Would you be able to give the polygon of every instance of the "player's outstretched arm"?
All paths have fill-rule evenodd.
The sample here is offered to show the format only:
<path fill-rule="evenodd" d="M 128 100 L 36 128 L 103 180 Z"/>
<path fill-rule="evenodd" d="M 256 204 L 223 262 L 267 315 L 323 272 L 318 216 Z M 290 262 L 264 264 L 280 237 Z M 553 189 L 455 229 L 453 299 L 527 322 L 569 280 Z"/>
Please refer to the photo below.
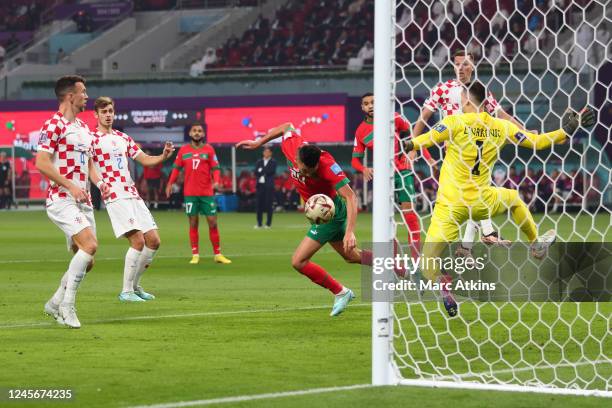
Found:
<path fill-rule="evenodd" d="M 595 122 L 595 115 L 593 109 L 587 106 L 578 113 L 570 109 L 565 112 L 562 118 L 562 126 L 560 129 L 542 134 L 538 134 L 527 132 L 521 133 L 516 125 L 511 130 L 510 134 L 513 141 L 523 147 L 532 148 L 538 150 L 547 148 L 554 144 L 559 144 L 564 142 L 567 137 L 571 137 L 580 126 L 587 127 L 593 126 Z"/>
<path fill-rule="evenodd" d="M 275 139 L 281 136 L 288 131 L 293 128 L 293 123 L 288 122 L 271 129 L 267 132 L 265 136 L 255 140 L 245 140 L 241 141 L 236 144 L 236 148 L 241 148 L 248 150 L 253 150 L 258 148 L 270 141 Z"/>
<path fill-rule="evenodd" d="M 75 185 L 65 177 L 61 175 L 53 164 L 52 159 L 52 154 L 45 151 L 39 151 L 36 156 L 36 166 L 39 171 L 56 184 L 69 190 L 70 193 L 77 202 L 82 202 L 86 201 L 88 197 L 85 191 Z"/>
<path fill-rule="evenodd" d="M 164 149 L 161 155 L 153 156 L 148 155 L 143 152 L 137 155 L 135 159 L 137 161 L 144 166 L 148 167 L 152 167 L 160 164 L 167 159 L 174 153 L 175 149 L 173 144 L 170 140 L 165 143 Z"/>
<path fill-rule="evenodd" d="M 358 210 L 357 207 L 357 198 L 351 187 L 347 184 L 338 189 L 337 193 L 345 200 L 347 208 L 347 225 L 343 242 L 344 249 L 347 253 L 353 250 L 356 246 L 356 240 L 354 232 Z"/>
<path fill-rule="evenodd" d="M 449 123 L 452 117 L 446 117 L 443 121 L 438 123 L 432 130 L 415 138 L 404 141 L 404 150 L 409 151 L 424 149 L 441 143 L 449 139 L 450 136 Z"/>

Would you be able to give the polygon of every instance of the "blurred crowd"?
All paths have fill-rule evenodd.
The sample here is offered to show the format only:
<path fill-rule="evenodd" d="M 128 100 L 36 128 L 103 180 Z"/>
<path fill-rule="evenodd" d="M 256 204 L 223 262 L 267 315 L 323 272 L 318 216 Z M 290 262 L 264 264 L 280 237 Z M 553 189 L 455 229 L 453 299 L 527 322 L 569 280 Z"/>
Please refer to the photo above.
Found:
<path fill-rule="evenodd" d="M 373 24 L 374 2 L 362 0 L 292 0 L 278 9 L 272 21 L 262 16 L 247 30 L 239 37 L 232 37 L 221 47 L 216 50 L 216 61 L 209 66 L 212 68 L 252 66 L 301 66 L 346 64 L 349 58 L 357 55 L 366 42 L 373 42 Z"/>

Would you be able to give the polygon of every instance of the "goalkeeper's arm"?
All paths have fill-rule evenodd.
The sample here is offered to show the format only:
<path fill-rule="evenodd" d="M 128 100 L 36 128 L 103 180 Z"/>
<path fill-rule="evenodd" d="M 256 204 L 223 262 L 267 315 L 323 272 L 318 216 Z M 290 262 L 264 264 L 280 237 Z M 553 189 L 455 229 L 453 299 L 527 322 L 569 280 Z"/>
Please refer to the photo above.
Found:
<path fill-rule="evenodd" d="M 431 130 L 415 138 L 409 139 L 404 142 L 404 149 L 409 152 L 415 150 L 419 150 L 428 148 L 434 145 L 439 144 L 449 139 L 450 133 L 449 129 L 448 124 L 443 121 L 438 124 Z"/>
<path fill-rule="evenodd" d="M 594 125 L 595 121 L 595 115 L 593 109 L 587 106 L 579 114 L 573 111 L 568 109 L 564 114 L 562 118 L 562 127 L 554 131 L 542 134 L 536 134 L 528 132 L 519 132 L 516 126 L 512 131 L 514 142 L 523 147 L 532 148 L 538 150 L 547 148 L 554 144 L 563 143 L 567 137 L 571 137 L 575 132 L 579 126 L 590 127 Z"/>

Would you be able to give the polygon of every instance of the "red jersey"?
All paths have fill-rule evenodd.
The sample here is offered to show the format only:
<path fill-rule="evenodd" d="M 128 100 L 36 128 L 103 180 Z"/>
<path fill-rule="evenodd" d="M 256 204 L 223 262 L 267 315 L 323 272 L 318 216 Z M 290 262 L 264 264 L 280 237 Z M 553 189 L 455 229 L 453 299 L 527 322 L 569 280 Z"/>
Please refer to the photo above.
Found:
<path fill-rule="evenodd" d="M 185 173 L 184 192 L 184 196 L 210 196 L 214 195 L 213 186 L 213 171 L 219 170 L 219 164 L 213 147 L 209 144 L 205 144 L 199 148 L 195 148 L 190 144 L 182 146 L 178 152 L 173 167 L 179 169 L 184 169 Z"/>
<path fill-rule="evenodd" d="M 349 184 L 349 180 L 344 173 L 331 154 L 322 150 L 318 167 L 316 177 L 304 177 L 300 173 L 296 163 L 297 152 L 300 147 L 307 143 L 301 135 L 292 130 L 287 132 L 283 136 L 281 147 L 284 155 L 287 158 L 290 172 L 290 177 L 298 192 L 304 201 L 308 200 L 312 195 L 319 194 L 324 194 L 333 199 L 337 195 L 336 191 L 344 185 Z"/>
<path fill-rule="evenodd" d="M 366 148 L 373 152 L 374 124 L 366 119 L 360 124 L 355 133 L 353 152 L 352 157 L 360 158 L 364 157 L 364 153 Z M 406 154 L 400 150 L 400 132 L 410 131 L 410 123 L 398 113 L 395 113 L 395 139 L 394 146 L 395 156 L 394 158 L 396 170 L 400 171 L 405 170 L 410 170 L 411 166 Z M 427 149 L 423 149 L 423 156 L 429 159 L 431 157 Z"/>

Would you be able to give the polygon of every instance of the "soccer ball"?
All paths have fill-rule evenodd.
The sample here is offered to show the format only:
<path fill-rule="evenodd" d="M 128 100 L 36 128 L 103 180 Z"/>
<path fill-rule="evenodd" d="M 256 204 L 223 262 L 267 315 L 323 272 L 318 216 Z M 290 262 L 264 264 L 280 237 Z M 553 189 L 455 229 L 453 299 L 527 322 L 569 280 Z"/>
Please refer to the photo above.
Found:
<path fill-rule="evenodd" d="M 305 204 L 304 212 L 307 219 L 313 224 L 324 224 L 329 222 L 335 216 L 335 205 L 331 198 L 324 194 L 317 194 L 310 197 Z"/>

